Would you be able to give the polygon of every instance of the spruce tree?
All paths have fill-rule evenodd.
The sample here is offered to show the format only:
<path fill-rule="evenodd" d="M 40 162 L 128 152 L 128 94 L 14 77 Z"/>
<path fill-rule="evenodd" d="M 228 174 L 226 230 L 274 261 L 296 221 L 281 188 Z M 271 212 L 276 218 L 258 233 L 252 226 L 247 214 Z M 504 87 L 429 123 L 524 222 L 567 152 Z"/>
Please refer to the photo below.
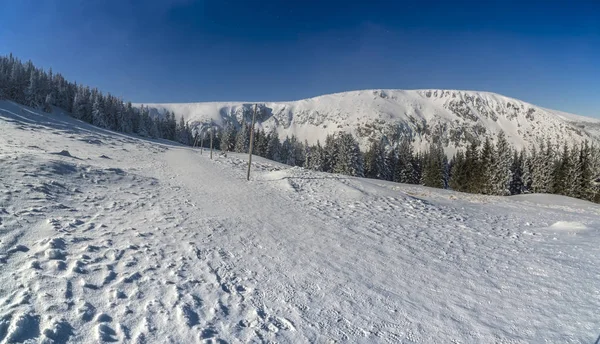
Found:
<path fill-rule="evenodd" d="M 511 195 L 515 195 L 524 193 L 525 189 L 524 177 L 525 163 L 525 158 L 524 151 L 518 152 L 515 150 L 513 154 L 513 158 L 511 166 L 511 177 L 509 189 Z"/>
<path fill-rule="evenodd" d="M 453 190 L 457 191 L 464 192 L 468 191 L 468 176 L 467 172 L 465 154 L 459 150 L 455 155 L 452 162 L 451 173 L 451 177 L 449 183 L 449 187 Z"/>
<path fill-rule="evenodd" d="M 477 193 L 480 193 L 488 195 L 493 194 L 494 191 L 493 174 L 492 174 L 495 163 L 495 150 L 493 145 L 490 139 L 486 137 L 481 152 L 478 174 L 478 190 L 474 191 Z"/>
<path fill-rule="evenodd" d="M 38 76 L 35 70 L 31 70 L 29 79 L 29 83 L 26 92 L 26 105 L 35 108 L 39 107 L 40 103 L 38 99 L 39 99 L 39 89 L 38 82 L 39 84 Z"/>
<path fill-rule="evenodd" d="M 237 134 L 236 139 L 235 148 L 235 152 L 242 153 L 247 153 L 249 148 L 249 128 L 247 124 L 243 123 L 242 124 Z"/>
<path fill-rule="evenodd" d="M 447 188 L 447 163 L 445 154 L 441 144 L 435 143 L 430 146 L 429 150 L 426 154 L 424 160 L 425 162 L 423 170 L 422 183 L 425 186 L 439 188 Z"/>
<path fill-rule="evenodd" d="M 291 166 L 295 163 L 295 157 L 293 153 L 293 149 L 290 137 L 286 136 L 281 145 L 280 152 L 279 151 L 280 158 L 280 162 L 287 164 Z"/>
<path fill-rule="evenodd" d="M 370 148 L 364 155 L 364 173 L 365 177 L 370 178 L 381 179 L 385 179 L 386 173 L 385 150 L 382 141 L 374 140 L 371 144 Z"/>
<path fill-rule="evenodd" d="M 281 161 L 280 155 L 281 145 L 278 135 L 275 131 L 273 131 L 268 134 L 268 140 L 266 156 L 268 159 L 279 162 Z"/>
<path fill-rule="evenodd" d="M 102 100 L 99 95 L 96 95 L 92 106 L 92 124 L 99 127 L 104 128 L 106 127 L 104 110 L 103 107 Z"/>
<path fill-rule="evenodd" d="M 342 132 L 337 136 L 338 146 L 337 153 L 335 156 L 335 162 L 333 172 L 353 176 L 357 176 L 362 177 L 364 172 L 363 167 L 363 160 L 361 152 L 360 152 L 358 143 L 351 134 Z"/>
<path fill-rule="evenodd" d="M 400 142 L 397 149 L 396 159 L 394 169 L 394 181 L 401 183 L 417 184 L 417 180 L 415 180 L 415 171 L 413 151 L 412 143 L 410 142 L 408 138 L 403 138 Z"/>
<path fill-rule="evenodd" d="M 492 185 L 491 186 L 490 194 L 505 196 L 511 194 L 510 189 L 510 185 L 512 178 L 512 173 L 511 169 L 512 163 L 512 150 L 506 138 L 504 131 L 500 131 L 498 135 L 495 149 L 492 161 L 492 169 L 489 171 L 490 173 Z"/>
<path fill-rule="evenodd" d="M 48 93 L 45 98 L 44 104 L 43 111 L 47 113 L 51 113 L 52 111 L 52 106 L 54 102 L 54 99 L 52 93 Z"/>
<path fill-rule="evenodd" d="M 316 145 L 315 145 L 311 151 L 312 152 L 310 160 L 310 168 L 316 171 L 323 171 L 324 165 L 324 150 L 319 141 L 318 140 Z"/>
<path fill-rule="evenodd" d="M 327 134 L 324 147 L 324 158 L 323 171 L 328 172 L 333 172 L 336 163 L 336 159 L 338 152 L 338 141 L 335 135 Z"/>

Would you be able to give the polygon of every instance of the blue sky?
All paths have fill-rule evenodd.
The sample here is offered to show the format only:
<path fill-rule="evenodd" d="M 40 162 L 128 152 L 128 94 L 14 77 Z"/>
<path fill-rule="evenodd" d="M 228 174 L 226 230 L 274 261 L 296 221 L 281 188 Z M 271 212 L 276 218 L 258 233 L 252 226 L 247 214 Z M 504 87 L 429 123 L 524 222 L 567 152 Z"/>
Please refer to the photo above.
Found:
<path fill-rule="evenodd" d="M 252 101 L 295 100 L 322 94 L 361 89 L 380 88 L 414 89 L 425 88 L 467 89 L 497 92 L 542 106 L 600 118 L 600 1 L 466 1 L 441 1 L 275 0 L 253 1 L 133 0 L 0 0 L 0 54 L 12 54 L 63 74 L 68 78 L 123 97 L 134 102 L 177 102 L 233 100 Z"/>

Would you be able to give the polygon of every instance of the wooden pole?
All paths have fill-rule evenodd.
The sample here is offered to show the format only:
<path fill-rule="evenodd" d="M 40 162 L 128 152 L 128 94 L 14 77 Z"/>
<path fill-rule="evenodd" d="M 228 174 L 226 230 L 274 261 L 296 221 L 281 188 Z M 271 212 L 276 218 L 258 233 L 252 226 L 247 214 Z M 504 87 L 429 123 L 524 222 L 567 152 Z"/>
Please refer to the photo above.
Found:
<path fill-rule="evenodd" d="M 254 108 L 252 122 L 250 136 L 249 153 L 249 157 L 247 173 L 247 180 L 249 181 L 250 176 L 250 172 L 252 157 L 253 146 L 254 132 L 255 119 L 257 106 L 258 105 L 254 104 Z"/>
<path fill-rule="evenodd" d="M 214 128 L 215 127 L 211 126 L 210 146 L 210 157 L 211 161 L 213 157 L 213 138 Z"/>
<path fill-rule="evenodd" d="M 203 132 L 201 142 L 201 156 L 203 153 L 203 148 L 205 147 L 203 147 L 205 135 L 205 132 Z"/>

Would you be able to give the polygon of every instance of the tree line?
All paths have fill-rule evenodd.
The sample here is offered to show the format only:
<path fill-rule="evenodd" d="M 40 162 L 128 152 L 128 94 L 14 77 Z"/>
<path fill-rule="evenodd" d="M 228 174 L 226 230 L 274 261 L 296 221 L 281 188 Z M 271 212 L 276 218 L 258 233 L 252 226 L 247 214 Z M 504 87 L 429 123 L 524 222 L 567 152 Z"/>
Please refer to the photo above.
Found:
<path fill-rule="evenodd" d="M 365 152 L 361 152 L 358 142 L 350 133 L 340 132 L 327 136 L 323 145 L 318 141 L 313 146 L 299 140 L 294 136 L 286 137 L 282 142 L 275 131 L 267 133 L 262 129 L 255 131 L 254 154 L 293 166 L 299 166 L 313 170 L 441 188 L 470 193 L 502 196 L 532 193 L 552 193 L 578 198 L 600 203 L 600 187 L 596 180 L 600 175 L 600 147 L 594 146 L 587 141 L 574 145 L 555 145 L 548 141 L 543 141 L 529 150 L 517 150 L 511 147 L 504 132 L 499 132 L 494 143 L 488 138 L 481 144 L 472 141 L 465 149 L 459 150 L 449 160 L 441 143 L 435 143 L 423 152 L 415 152 L 411 137 L 400 138 L 398 142 L 391 144 L 383 139 L 372 141 Z M 217 134 L 216 147 L 224 151 L 248 153 L 250 125 L 241 125 L 239 129 L 229 123 Z"/>
<path fill-rule="evenodd" d="M 181 118 L 178 123 L 173 112 L 167 112 L 162 116 L 151 116 L 148 107 L 135 108 L 132 104 L 110 94 L 103 94 L 98 89 L 68 81 L 59 73 L 53 73 L 52 68 L 47 71 L 35 66 L 31 61 L 23 62 L 11 54 L 0 58 L 0 99 L 6 99 L 50 113 L 53 106 L 63 109 L 78 119 L 99 127 L 125 133 L 130 133 L 151 138 L 162 138 L 175 141 L 188 145 L 192 144 L 192 131 L 189 125 Z"/>

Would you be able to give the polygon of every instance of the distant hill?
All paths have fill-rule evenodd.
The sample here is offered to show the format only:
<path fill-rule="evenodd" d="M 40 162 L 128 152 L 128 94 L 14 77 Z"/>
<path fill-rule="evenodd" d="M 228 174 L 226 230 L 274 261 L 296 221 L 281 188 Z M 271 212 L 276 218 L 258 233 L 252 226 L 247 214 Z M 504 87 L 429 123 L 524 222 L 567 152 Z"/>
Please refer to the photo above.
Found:
<path fill-rule="evenodd" d="M 425 147 L 434 140 L 441 139 L 450 152 L 472 140 L 482 141 L 486 136 L 494 138 L 500 130 L 504 130 L 511 144 L 518 148 L 527 147 L 539 140 L 549 140 L 554 143 L 570 142 L 575 143 L 585 140 L 596 141 L 600 138 L 600 120 L 542 108 L 519 100 L 488 92 L 448 90 L 363 90 L 321 96 L 303 100 L 287 102 L 259 102 L 258 125 L 268 130 L 276 129 L 281 138 L 294 133 L 299 139 L 314 143 L 318 140 L 324 141 L 326 135 L 340 131 L 351 132 L 359 141 L 363 149 L 371 139 L 378 139 L 384 135 L 392 145 L 401 135 L 412 135 L 416 148 Z M 237 125 L 243 121 L 250 121 L 253 103 L 241 102 L 206 102 L 208 103 L 147 104 L 155 115 L 161 114 L 168 110 L 184 117 L 194 127 L 199 127 L 212 121 L 220 126 L 230 121 Z"/>

